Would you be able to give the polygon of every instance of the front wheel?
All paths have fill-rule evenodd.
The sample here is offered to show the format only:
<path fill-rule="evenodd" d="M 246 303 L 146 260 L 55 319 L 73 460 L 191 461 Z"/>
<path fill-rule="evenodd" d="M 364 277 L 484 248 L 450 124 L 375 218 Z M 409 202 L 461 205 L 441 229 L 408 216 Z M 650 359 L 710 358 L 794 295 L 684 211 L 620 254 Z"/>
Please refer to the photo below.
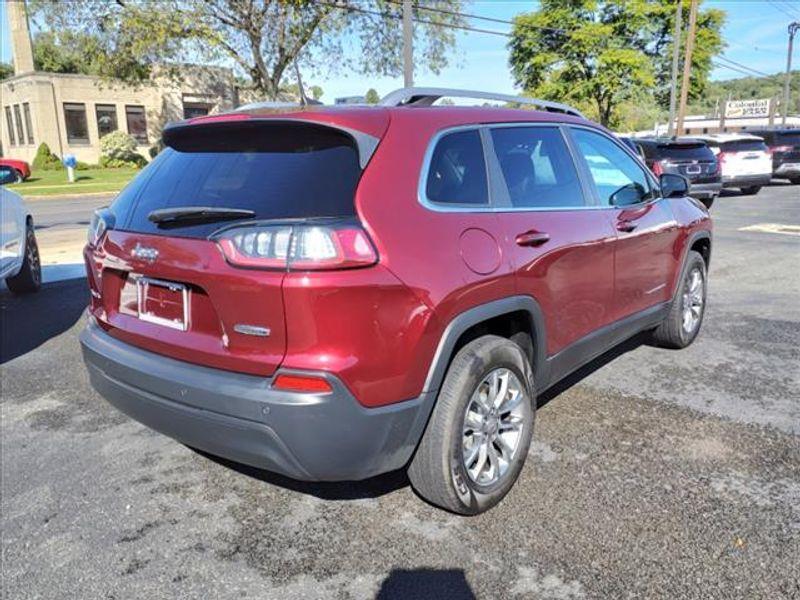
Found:
<path fill-rule="evenodd" d="M 664 320 L 652 333 L 653 341 L 659 347 L 675 349 L 681 349 L 690 345 L 698 335 L 703 319 L 706 302 L 706 287 L 707 274 L 705 262 L 702 256 L 697 252 L 690 250 L 688 254 L 678 291 L 667 316 Z"/>
<path fill-rule="evenodd" d="M 762 186 L 751 186 L 749 187 L 741 188 L 741 193 L 744 195 L 755 195 L 760 191 L 761 187 Z"/>
<path fill-rule="evenodd" d="M 36 240 L 32 223 L 28 223 L 26 229 L 24 257 L 22 266 L 18 274 L 6 280 L 7 286 L 12 293 L 19 294 L 30 293 L 38 291 L 41 286 L 41 267 L 37 241 Z"/>
<path fill-rule="evenodd" d="M 531 441 L 535 412 L 534 388 L 529 362 L 523 350 L 515 343 L 499 336 L 487 335 L 472 341 L 461 349 L 451 363 L 423 437 L 408 469 L 409 478 L 416 492 L 431 503 L 459 514 L 474 515 L 488 510 L 502 500 L 516 481 L 525 461 Z"/>

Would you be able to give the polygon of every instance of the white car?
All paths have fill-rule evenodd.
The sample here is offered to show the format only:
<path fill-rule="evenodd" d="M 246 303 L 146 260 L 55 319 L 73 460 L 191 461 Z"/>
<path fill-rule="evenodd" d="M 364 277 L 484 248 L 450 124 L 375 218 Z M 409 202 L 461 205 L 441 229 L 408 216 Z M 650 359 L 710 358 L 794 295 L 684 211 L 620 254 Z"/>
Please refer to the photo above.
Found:
<path fill-rule="evenodd" d="M 33 221 L 30 213 L 19 195 L 3 187 L 0 187 L 0 206 L 2 219 L 0 223 L 0 278 L 4 279 L 10 291 L 18 294 L 36 292 L 41 287 L 41 270 L 39 253 L 34 231 Z M 0 185 L 16 182 L 16 173 L 9 167 L 0 165 Z"/>
<path fill-rule="evenodd" d="M 723 188 L 739 188 L 743 194 L 757 194 L 761 187 L 770 183 L 772 175 L 772 158 L 763 138 L 748 134 L 740 134 L 722 133 L 724 134 L 693 135 L 692 138 L 704 141 L 716 156 L 722 177 Z"/>

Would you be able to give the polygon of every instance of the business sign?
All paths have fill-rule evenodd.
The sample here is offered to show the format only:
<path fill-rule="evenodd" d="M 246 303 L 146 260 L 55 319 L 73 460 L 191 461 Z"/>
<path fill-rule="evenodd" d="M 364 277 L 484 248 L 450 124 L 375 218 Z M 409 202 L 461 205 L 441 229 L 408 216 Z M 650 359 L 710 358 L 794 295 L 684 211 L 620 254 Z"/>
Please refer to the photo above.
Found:
<path fill-rule="evenodd" d="M 731 118 L 756 117 L 765 117 L 769 116 L 770 108 L 770 98 L 764 99 L 736 100 L 727 101 L 725 107 L 725 118 Z"/>

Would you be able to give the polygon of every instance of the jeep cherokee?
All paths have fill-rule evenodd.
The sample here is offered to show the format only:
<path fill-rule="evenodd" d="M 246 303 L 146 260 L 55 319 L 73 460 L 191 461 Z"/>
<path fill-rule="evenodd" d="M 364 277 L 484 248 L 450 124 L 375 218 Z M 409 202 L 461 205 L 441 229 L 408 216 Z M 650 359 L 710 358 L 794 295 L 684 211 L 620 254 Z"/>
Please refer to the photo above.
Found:
<path fill-rule="evenodd" d="M 647 330 L 661 347 L 683 348 L 696 338 L 703 318 L 712 227 L 706 208 L 687 196 L 687 180 L 673 173 L 656 178 L 621 141 L 568 106 L 536 100 L 432 88 L 408 88 L 389 95 L 377 107 L 303 107 L 282 112 L 256 106 L 170 125 L 163 131 L 164 150 L 92 221 L 85 256 L 92 299 L 81 343 L 92 384 L 110 403 L 140 422 L 199 450 L 305 481 L 357 480 L 403 468 L 423 498 L 458 514 L 477 514 L 498 503 L 517 479 L 531 444 L 537 395 L 626 338 Z M 431 105 L 441 96 L 466 96 L 534 104 L 541 110 Z"/>

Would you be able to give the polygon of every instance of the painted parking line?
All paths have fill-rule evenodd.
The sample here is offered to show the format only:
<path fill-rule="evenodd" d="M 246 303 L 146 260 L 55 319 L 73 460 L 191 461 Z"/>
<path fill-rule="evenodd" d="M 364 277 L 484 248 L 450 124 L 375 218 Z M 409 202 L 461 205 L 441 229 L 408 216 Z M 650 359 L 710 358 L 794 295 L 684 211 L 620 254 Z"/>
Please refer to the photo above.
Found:
<path fill-rule="evenodd" d="M 775 233 L 789 235 L 800 236 L 800 226 L 774 223 L 761 223 L 739 228 L 739 231 L 747 231 L 769 233 Z"/>

